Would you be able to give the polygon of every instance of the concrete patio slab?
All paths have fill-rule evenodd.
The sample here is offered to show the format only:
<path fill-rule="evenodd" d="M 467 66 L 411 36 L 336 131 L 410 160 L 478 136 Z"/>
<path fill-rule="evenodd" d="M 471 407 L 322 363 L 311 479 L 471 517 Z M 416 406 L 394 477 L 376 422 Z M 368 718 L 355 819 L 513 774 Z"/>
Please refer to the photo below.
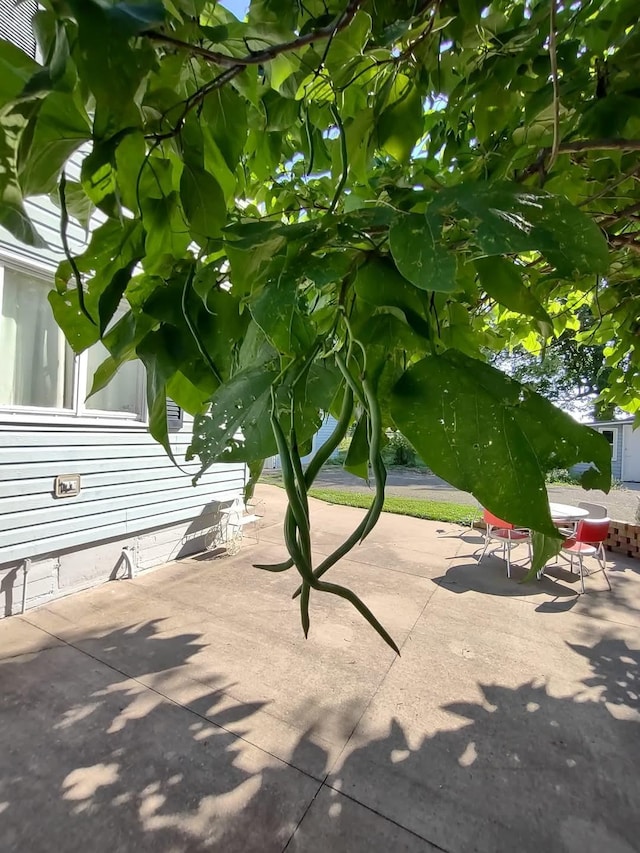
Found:
<path fill-rule="evenodd" d="M 376 849 L 398 853 L 433 853 L 440 849 L 332 789 L 325 787 L 320 791 L 294 835 L 287 849 L 287 853 L 326 853 L 330 850 L 343 850 L 352 853 L 369 853 L 372 849 L 372 838 L 376 839 Z"/>
<path fill-rule="evenodd" d="M 401 645 L 397 658 L 347 602 L 314 593 L 310 637 L 302 636 L 294 573 L 259 572 L 250 563 L 282 559 L 279 527 L 285 507 L 282 490 L 263 486 L 258 492 L 266 510 L 258 544 L 246 543 L 237 557 L 202 556 L 62 600 L 0 623 L 0 849 L 5 853 L 159 851 L 169 853 L 256 851 L 359 853 L 522 850 L 567 853 L 631 853 L 640 837 L 640 687 L 637 619 L 640 606 L 640 566 L 618 558 L 611 566 L 612 593 L 602 591 L 602 576 L 588 579 L 586 596 L 577 596 L 575 579 L 565 573 L 527 586 L 506 578 L 503 563 L 494 556 L 476 564 L 477 534 L 451 525 L 385 515 L 367 542 L 330 572 L 331 579 L 356 589 Z M 362 511 L 312 502 L 318 541 L 316 562 L 357 523 Z"/>
<path fill-rule="evenodd" d="M 184 708 L 67 645 L 12 660 L 0 666 L 3 711 L 2 746 L 0 753 L 1 844 L 3 851 L 24 850 L 45 853 L 52 851 L 197 851 L 282 851 L 318 788 L 317 782 Z M 252 714 L 252 707 L 237 704 L 237 716 Z M 176 659 L 181 658 L 180 644 L 175 644 Z"/>
<path fill-rule="evenodd" d="M 27 653 L 31 653 L 64 644 L 62 640 L 25 621 L 16 619 L 12 622 L 11 630 L 4 635 L 0 647 L 0 660 L 4 660 Z"/>

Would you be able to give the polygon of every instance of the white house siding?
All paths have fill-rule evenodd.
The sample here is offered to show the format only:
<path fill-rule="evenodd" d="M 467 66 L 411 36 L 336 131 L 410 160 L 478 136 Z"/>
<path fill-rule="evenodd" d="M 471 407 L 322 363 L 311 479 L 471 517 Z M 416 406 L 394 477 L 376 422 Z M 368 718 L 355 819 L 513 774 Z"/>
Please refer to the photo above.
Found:
<path fill-rule="evenodd" d="M 143 425 L 117 426 L 98 418 L 93 426 L 66 417 L 63 424 L 43 412 L 37 423 L 0 409 L 0 617 L 21 611 L 26 564 L 27 591 L 26 608 L 107 580 L 124 572 L 122 549 L 126 547 L 137 569 L 145 569 L 204 548 L 205 537 L 218 520 L 219 507 L 240 493 L 245 481 L 245 465 L 215 465 L 194 488 L 190 480 L 198 465 L 184 465 L 184 453 L 191 440 L 192 420 L 185 417 L 179 430 L 172 432 L 171 442 L 177 462 L 189 473 L 178 470 Z M 59 211 L 52 201 L 45 197 L 27 203 L 27 209 L 49 248 L 36 250 L 20 243 L 0 228 L 0 261 L 18 262 L 52 274 L 63 255 L 59 232 Z M 76 497 L 54 498 L 54 478 L 65 473 L 81 475 L 81 493 Z M 67 233 L 73 253 L 80 252 L 88 239 L 85 230 L 71 222 Z M 68 178 L 78 178 L 78 159 L 67 168 Z"/>
<path fill-rule="evenodd" d="M 622 443 L 622 476 L 626 482 L 640 482 L 640 428 L 634 430 L 632 422 L 624 425 L 624 432 L 621 437 Z"/>
<path fill-rule="evenodd" d="M 622 469 L 622 463 L 624 447 L 624 440 L 625 434 L 624 429 L 627 425 L 621 421 L 611 421 L 609 422 L 596 422 L 587 424 L 596 430 L 609 429 L 616 429 L 616 447 L 615 458 L 612 458 L 612 476 L 614 480 L 622 481 L 624 472 L 625 479 L 629 479 Z M 590 465 L 581 463 L 571 468 L 571 472 L 576 475 L 582 474 Z"/>
<path fill-rule="evenodd" d="M 324 421 L 316 434 L 314 435 L 312 445 L 312 452 L 306 456 L 302 458 L 302 463 L 306 465 L 310 462 L 317 449 L 328 439 L 337 424 L 337 420 L 332 415 L 326 415 Z M 279 454 L 267 460 L 265 464 L 265 469 L 280 469 L 281 466 Z M 329 458 L 333 458 L 338 452 L 336 449 Z"/>
<path fill-rule="evenodd" d="M 0 615 L 7 615 L 21 606 L 23 561 L 30 558 L 28 605 L 109 579 L 117 569 L 123 546 L 127 546 L 136 568 L 147 568 L 204 548 L 204 536 L 219 522 L 219 508 L 241 492 L 246 478 L 244 465 L 215 465 L 194 488 L 190 479 L 199 466 L 184 461 L 184 453 L 191 440 L 191 420 L 186 418 L 183 427 L 171 435 L 171 443 L 177 462 L 185 471 L 178 469 L 144 428 L 123 428 L 0 424 Z M 80 474 L 81 490 L 77 497 L 55 498 L 54 477 L 65 474 Z M 41 563 L 45 568 L 46 582 L 42 588 Z"/>

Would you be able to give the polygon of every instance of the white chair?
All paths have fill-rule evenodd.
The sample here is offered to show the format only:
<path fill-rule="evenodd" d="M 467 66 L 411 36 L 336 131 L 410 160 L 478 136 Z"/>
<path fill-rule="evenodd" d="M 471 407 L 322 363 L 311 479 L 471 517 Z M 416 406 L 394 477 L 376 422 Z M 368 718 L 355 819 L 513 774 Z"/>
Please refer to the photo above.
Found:
<path fill-rule="evenodd" d="M 603 505 L 587 502 L 580 502 L 576 505 L 580 508 L 589 511 L 588 519 L 601 519 L 609 517 L 607 508 Z"/>
<path fill-rule="evenodd" d="M 224 527 L 224 535 L 225 543 L 228 554 L 234 555 L 239 552 L 244 533 L 244 527 L 259 521 L 260 516 L 248 513 L 244 501 L 241 496 L 237 496 L 233 501 L 230 506 L 219 510 L 225 520 Z"/>

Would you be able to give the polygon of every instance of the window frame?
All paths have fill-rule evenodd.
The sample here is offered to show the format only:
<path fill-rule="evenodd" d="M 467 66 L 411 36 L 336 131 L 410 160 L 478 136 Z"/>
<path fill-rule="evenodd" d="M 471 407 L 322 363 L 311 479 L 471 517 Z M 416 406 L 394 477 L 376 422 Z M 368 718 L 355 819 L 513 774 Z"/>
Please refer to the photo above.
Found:
<path fill-rule="evenodd" d="M 122 427 L 148 429 L 148 418 L 144 382 L 140 382 L 137 397 L 138 413 L 116 412 L 91 408 L 86 404 L 84 390 L 87 386 L 88 351 L 73 355 L 72 408 L 46 407 L 13 405 L 0 403 L 0 423 L 11 424 L 19 423 L 36 424 Z M 43 286 L 50 289 L 52 285 L 53 272 L 48 265 L 40 263 L 27 263 L 21 258 L 17 258 L 3 251 L 0 254 L 0 305 L 2 301 L 5 268 L 9 268 L 42 280 Z"/>
<path fill-rule="evenodd" d="M 612 440 L 611 447 L 612 453 L 611 457 L 612 461 L 617 461 L 618 455 L 617 451 L 618 449 L 618 434 L 619 426 L 603 426 L 598 428 L 598 432 L 604 435 L 605 432 L 610 432 L 612 435 Z"/>

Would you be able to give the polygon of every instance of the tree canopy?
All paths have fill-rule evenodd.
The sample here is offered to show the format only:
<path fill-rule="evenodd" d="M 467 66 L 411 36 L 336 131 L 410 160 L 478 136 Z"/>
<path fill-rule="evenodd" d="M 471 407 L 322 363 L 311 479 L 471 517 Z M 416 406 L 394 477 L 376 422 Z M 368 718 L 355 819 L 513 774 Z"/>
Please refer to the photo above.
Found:
<path fill-rule="evenodd" d="M 431 469 L 502 517 L 536 531 L 533 573 L 558 544 L 543 482 L 546 469 L 589 463 L 583 485 L 609 489 L 611 452 L 605 439 L 488 363 L 487 353 L 520 347 L 538 353 L 560 339 L 601 348 L 609 378 L 602 398 L 631 412 L 639 410 L 640 132 L 640 34 L 637 0 L 255 0 L 243 22 L 213 0 L 44 0 L 33 21 L 42 61 L 37 63 L 9 43 L 0 43 L 1 224 L 34 248 L 43 243 L 22 203 L 28 197 L 51 193 L 58 201 L 63 235 L 70 217 L 94 227 L 87 251 L 60 264 L 49 299 L 56 319 L 78 353 L 101 338 L 110 355 L 95 373 L 93 391 L 103 388 L 126 360 L 140 358 L 146 366 L 150 430 L 167 447 L 166 396 L 196 417 L 191 453 L 206 467 L 217 461 L 244 460 L 255 475 L 265 457 L 280 452 L 290 506 L 284 525 L 290 561 L 263 569 L 299 571 L 302 623 L 307 632 L 311 589 L 349 599 L 390 644 L 394 641 L 352 591 L 321 579 L 328 569 L 371 531 L 381 510 L 386 477 L 380 453 L 387 428 L 400 429 Z M 307 490 L 334 446 L 355 422 L 348 465 L 375 481 L 375 497 L 362 523 L 336 552 L 313 566 Z M 300 460 L 326 411 L 337 416 L 337 429 L 304 472 Z M 83 159 L 79 181 L 64 173 L 73 154 Z M 113 316 L 124 299 L 128 310 L 116 323 Z"/>

